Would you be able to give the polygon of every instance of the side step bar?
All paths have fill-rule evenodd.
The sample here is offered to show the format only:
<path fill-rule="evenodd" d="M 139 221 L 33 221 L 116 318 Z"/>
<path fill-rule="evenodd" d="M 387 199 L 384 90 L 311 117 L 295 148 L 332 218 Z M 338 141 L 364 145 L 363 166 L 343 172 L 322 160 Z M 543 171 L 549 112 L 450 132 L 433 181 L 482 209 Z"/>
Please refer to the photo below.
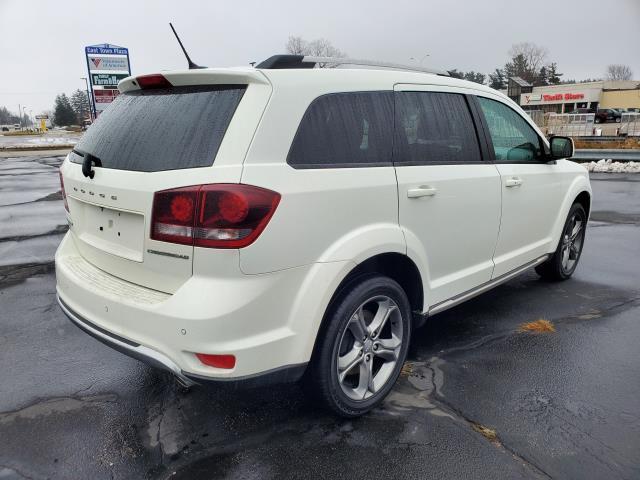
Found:
<path fill-rule="evenodd" d="M 506 273 L 479 286 L 475 288 L 460 294 L 449 299 L 438 303 L 430 307 L 426 315 L 431 316 L 446 310 L 460 304 L 467 300 L 483 293 L 517 276 L 526 270 L 542 263 L 550 257 L 549 253 L 542 256 L 516 269 Z"/>

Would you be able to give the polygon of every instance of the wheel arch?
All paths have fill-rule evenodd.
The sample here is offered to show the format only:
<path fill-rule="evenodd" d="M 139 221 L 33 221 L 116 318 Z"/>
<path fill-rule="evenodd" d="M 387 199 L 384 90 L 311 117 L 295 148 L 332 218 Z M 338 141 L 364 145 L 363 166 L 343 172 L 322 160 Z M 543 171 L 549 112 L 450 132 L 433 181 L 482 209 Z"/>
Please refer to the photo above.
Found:
<path fill-rule="evenodd" d="M 555 251 L 559 241 L 566 218 L 571 207 L 574 203 L 578 202 L 585 208 L 588 220 L 591 208 L 592 192 L 589 182 L 588 177 L 580 175 L 574 179 L 567 191 L 561 206 L 558 211 L 558 214 L 554 224 L 549 247 L 551 252 Z"/>
<path fill-rule="evenodd" d="M 407 295 L 413 314 L 412 322 L 415 328 L 420 327 L 424 322 L 425 318 L 422 314 L 424 302 L 423 280 L 417 265 L 409 256 L 395 252 L 388 252 L 375 255 L 356 265 L 346 274 L 335 290 L 325 310 L 318 328 L 312 351 L 312 358 L 315 353 L 319 339 L 326 327 L 329 318 L 337 301 L 347 289 L 357 281 L 377 274 L 387 276 L 397 282 L 403 289 Z"/>
<path fill-rule="evenodd" d="M 588 219 L 590 214 L 591 202 L 591 195 L 589 191 L 583 190 L 577 195 L 575 199 L 572 203 L 580 203 L 585 210 Z"/>

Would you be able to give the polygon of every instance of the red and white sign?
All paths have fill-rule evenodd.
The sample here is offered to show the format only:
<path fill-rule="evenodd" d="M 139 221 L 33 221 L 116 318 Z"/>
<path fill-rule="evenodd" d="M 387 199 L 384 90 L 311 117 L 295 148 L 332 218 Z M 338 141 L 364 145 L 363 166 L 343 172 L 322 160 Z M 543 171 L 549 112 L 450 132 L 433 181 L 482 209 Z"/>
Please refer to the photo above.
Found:
<path fill-rule="evenodd" d="M 94 99 L 97 111 L 101 112 L 120 94 L 119 90 L 115 89 L 104 89 L 100 90 L 94 90 Z"/>
<path fill-rule="evenodd" d="M 575 100 L 584 99 L 584 93 L 559 93 L 557 94 L 542 94 L 542 101 L 550 101 Z"/>
<path fill-rule="evenodd" d="M 602 90 L 598 88 L 587 88 L 579 92 L 572 91 L 568 88 L 564 91 L 557 92 L 558 89 L 552 89 L 546 91 L 550 93 L 541 92 L 533 93 L 521 94 L 520 99 L 520 105 L 533 105 L 556 104 L 582 102 L 592 102 L 599 101 Z"/>
<path fill-rule="evenodd" d="M 95 99 L 96 103 L 110 103 L 120 94 L 119 90 L 110 90 L 112 89 L 106 90 L 94 90 Z"/>

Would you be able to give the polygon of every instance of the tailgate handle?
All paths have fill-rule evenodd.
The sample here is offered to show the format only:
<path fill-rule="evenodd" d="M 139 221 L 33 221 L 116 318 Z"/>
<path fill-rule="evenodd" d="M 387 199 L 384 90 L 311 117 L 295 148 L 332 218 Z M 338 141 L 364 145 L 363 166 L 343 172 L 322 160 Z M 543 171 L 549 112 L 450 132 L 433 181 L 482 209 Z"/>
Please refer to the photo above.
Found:
<path fill-rule="evenodd" d="M 82 172 L 85 177 L 94 178 L 95 172 L 92 167 L 92 165 L 99 167 L 103 166 L 99 158 L 89 154 L 84 154 L 84 160 L 82 166 Z"/>

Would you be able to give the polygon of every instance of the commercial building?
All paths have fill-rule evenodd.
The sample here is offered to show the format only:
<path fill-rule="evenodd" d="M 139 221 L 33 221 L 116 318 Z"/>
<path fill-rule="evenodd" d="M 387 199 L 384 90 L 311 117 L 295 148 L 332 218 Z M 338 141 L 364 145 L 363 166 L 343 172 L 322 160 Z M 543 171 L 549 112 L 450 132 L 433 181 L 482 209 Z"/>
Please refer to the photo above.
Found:
<path fill-rule="evenodd" d="M 537 110 L 547 113 L 568 113 L 580 108 L 585 108 L 595 111 L 599 108 L 640 108 L 640 80 L 630 81 L 599 81 L 583 83 L 554 85 L 535 87 L 519 77 L 510 77 L 506 94 L 526 110 Z"/>

